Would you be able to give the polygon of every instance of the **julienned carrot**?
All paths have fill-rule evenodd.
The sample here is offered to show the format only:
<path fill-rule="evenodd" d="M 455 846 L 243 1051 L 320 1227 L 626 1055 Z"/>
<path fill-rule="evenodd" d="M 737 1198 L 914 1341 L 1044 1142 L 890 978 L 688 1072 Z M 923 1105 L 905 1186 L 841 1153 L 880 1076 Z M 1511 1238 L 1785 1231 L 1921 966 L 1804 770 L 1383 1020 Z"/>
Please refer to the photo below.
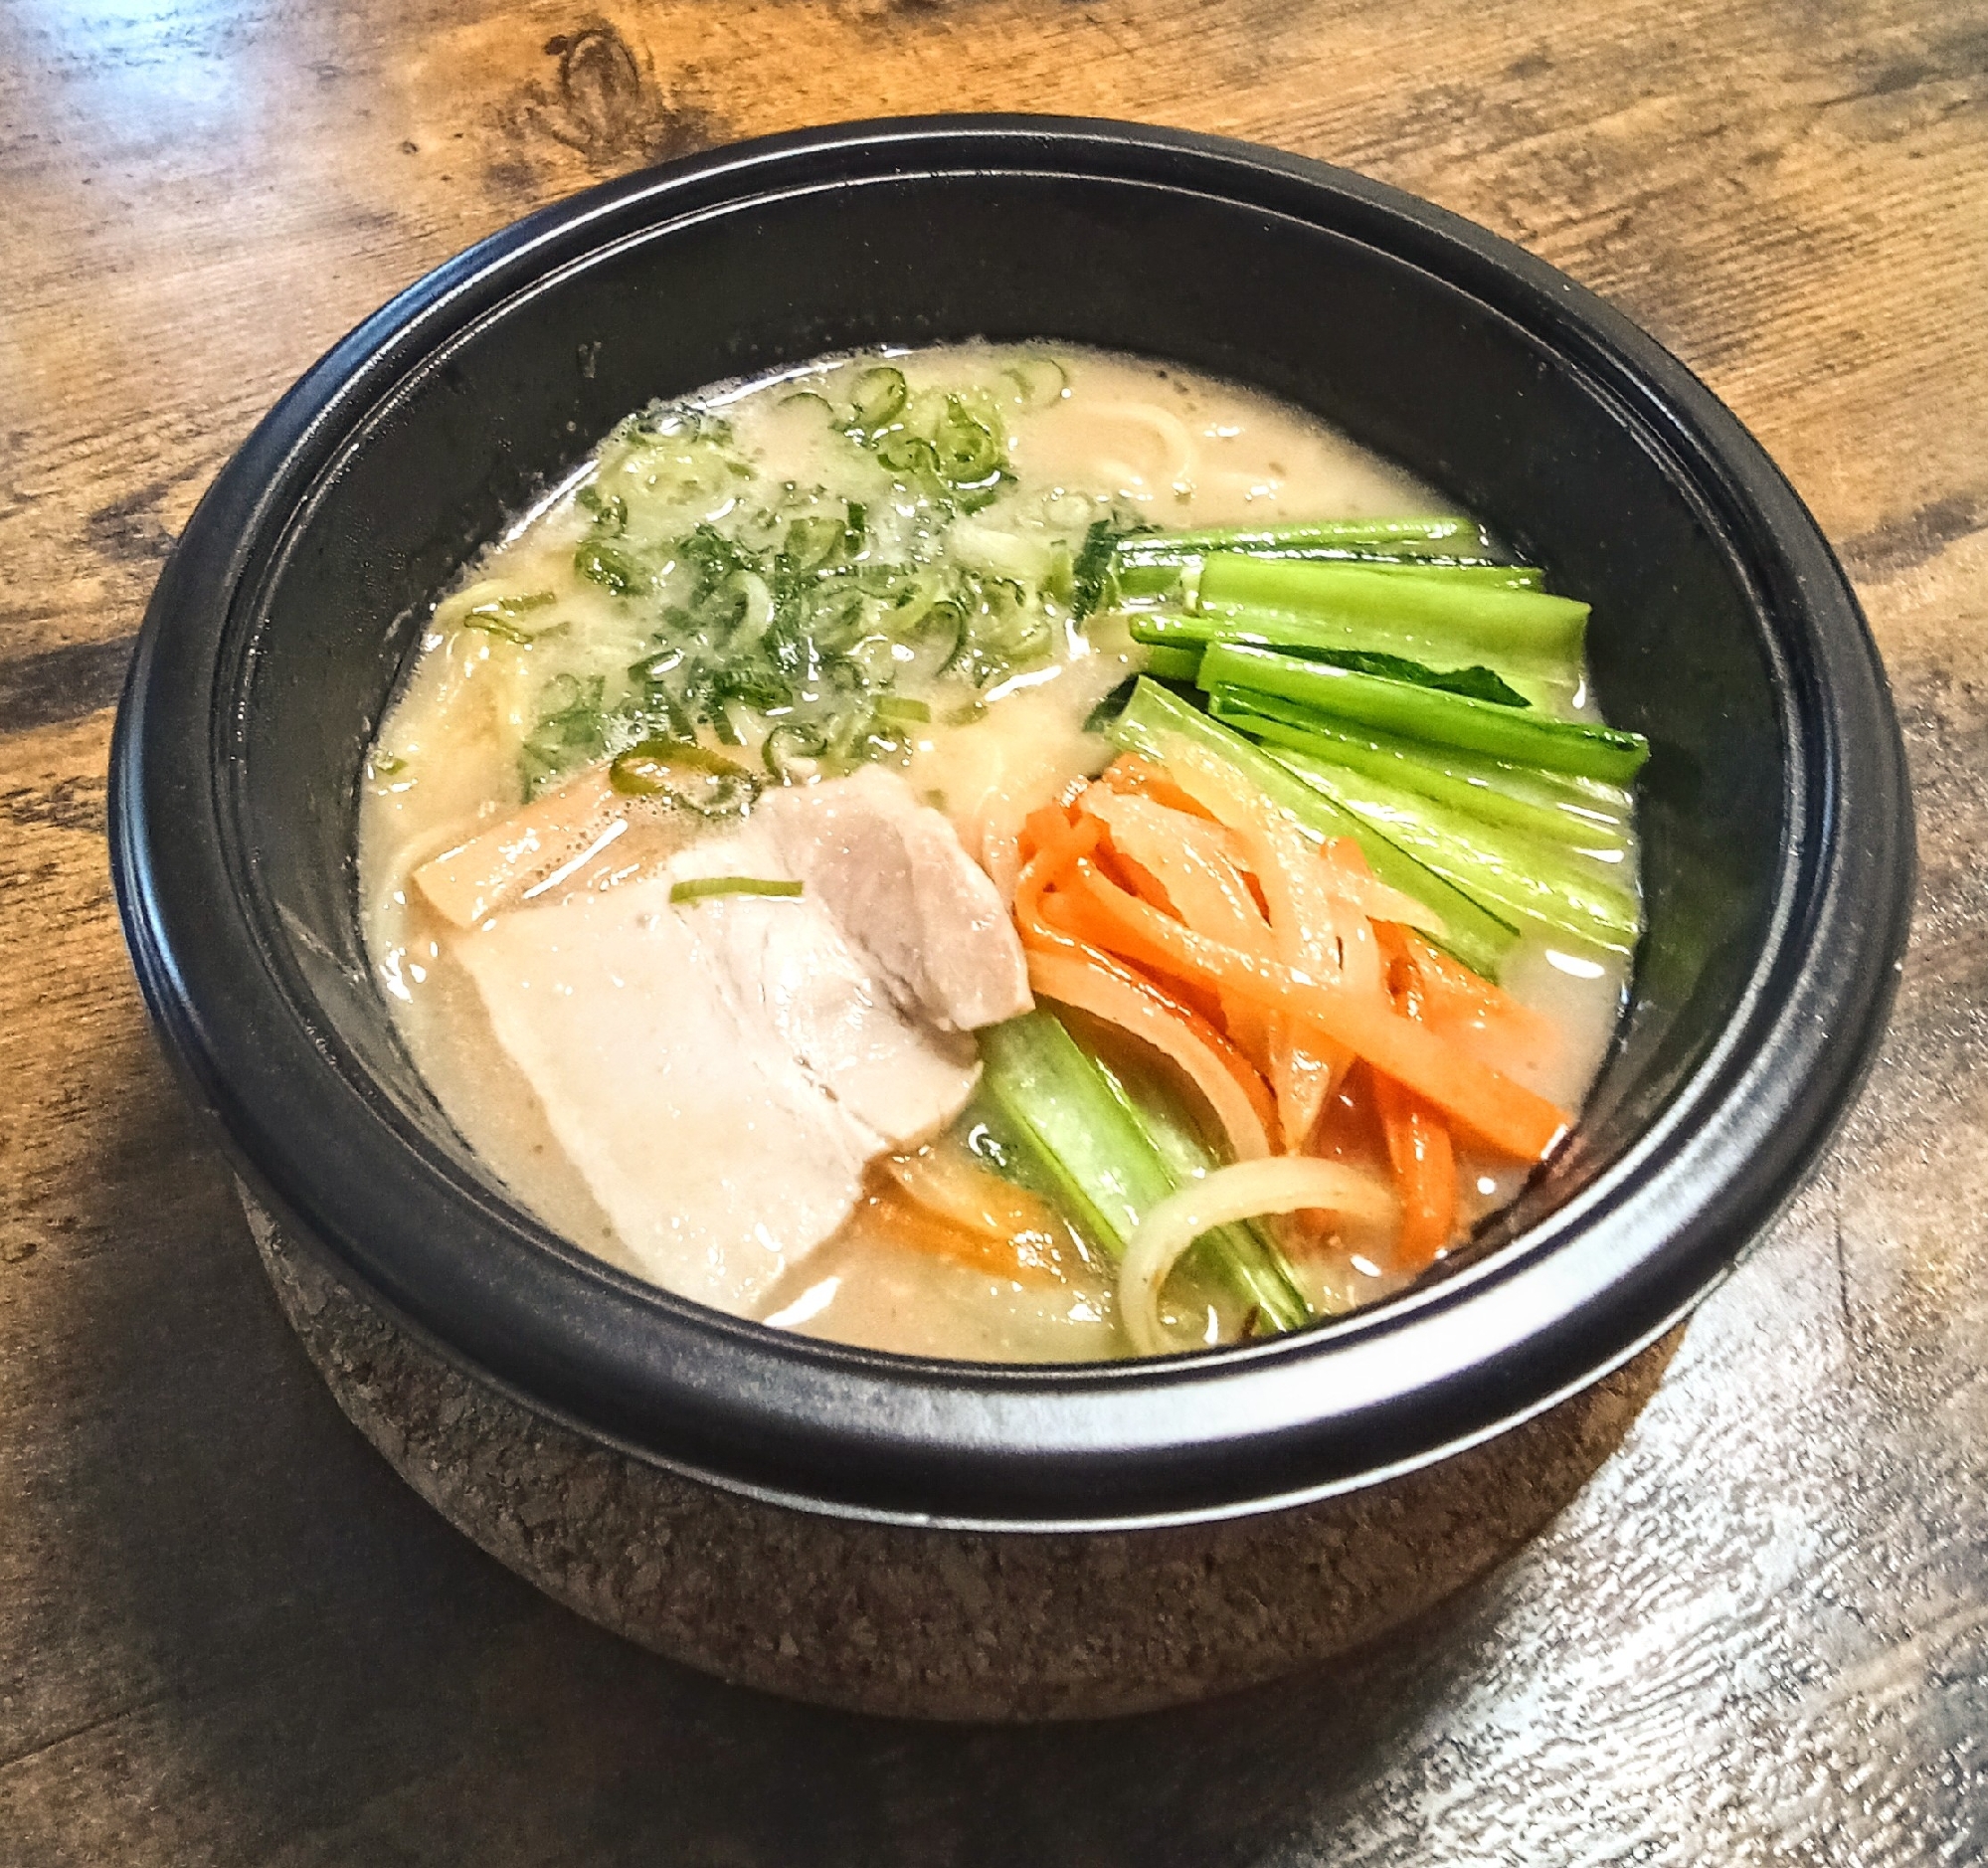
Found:
<path fill-rule="evenodd" d="M 1116 887 L 1080 858 L 1065 886 L 1071 896 L 1088 902 L 1108 925 L 1171 955 L 1181 971 L 1221 990 L 1231 989 L 1312 1024 L 1437 1107 L 1491 1148 L 1522 1159 L 1542 1160 L 1572 1123 L 1568 1114 L 1376 1001 L 1350 994 L 1285 965 L 1238 952 L 1196 934 Z"/>
<path fill-rule="evenodd" d="M 1433 1108 L 1392 1078 L 1369 1072 L 1401 1210 L 1401 1221 L 1394 1252 L 1397 1270 L 1421 1271 L 1449 1241 L 1455 1226 L 1457 1199 L 1455 1155 L 1449 1131 Z M 1419 982 L 1411 976 L 1394 995 L 1395 1007 L 1406 1019 L 1419 1022 L 1422 1006 Z"/>
<path fill-rule="evenodd" d="M 1018 1246 L 1074 1253 L 1074 1245 L 1056 1213 L 1041 1196 L 982 1167 L 964 1147 L 949 1137 L 907 1153 L 883 1158 L 876 1166 L 906 1197 L 940 1220 L 963 1230 Z"/>
<path fill-rule="evenodd" d="M 1230 764 L 1186 739 L 1166 742 L 1169 766 L 1177 783 L 1225 827 L 1260 887 L 1268 907 L 1269 948 L 1226 940 L 1218 928 L 1196 928 L 1210 938 L 1378 998 L 1382 989 L 1379 960 L 1365 917 L 1339 897 L 1331 885 L 1334 872 L 1290 818 Z M 1309 1135 L 1329 1094 L 1354 1060 L 1351 1051 L 1323 1031 L 1291 1017 L 1273 1019 L 1268 1034 L 1271 1077 L 1285 1134 L 1301 1138 Z"/>
<path fill-rule="evenodd" d="M 1052 1233 L 1020 1232 L 1005 1236 L 957 1224 L 926 1207 L 890 1178 L 877 1175 L 871 1179 L 861 1208 L 866 1217 L 893 1241 L 926 1255 L 944 1258 L 1022 1283 L 1065 1283 L 1069 1275 L 1062 1262 L 1063 1252 Z"/>
<path fill-rule="evenodd" d="M 1071 828 L 1071 821 L 1066 812 L 1054 804 L 1042 806 L 1027 815 L 1023 822 L 1021 833 L 1022 845 L 1030 860 L 1047 845 L 1066 837 Z"/>
<path fill-rule="evenodd" d="M 1375 921 L 1375 935 L 1390 964 L 1390 973 L 1414 985 L 1420 997 L 1420 1017 L 1434 1031 L 1454 1037 L 1470 1037 L 1475 1050 L 1549 1056 L 1559 1047 L 1560 1035 L 1550 1020 L 1447 955 L 1409 927 L 1389 921 Z"/>
<path fill-rule="evenodd" d="M 1404 924 L 1389 919 L 1375 922 L 1375 933 L 1389 959 L 1419 974 L 1423 992 L 1466 1002 L 1472 1010 L 1501 1014 L 1517 1008 L 1517 1002 L 1495 984 L 1470 971 Z"/>
<path fill-rule="evenodd" d="M 1111 920 L 1087 896 L 1062 889 L 1043 898 L 1039 914 L 1054 932 L 1090 950 L 1108 954 L 1159 975 L 1168 985 L 1162 990 L 1173 991 L 1176 982 L 1204 992 L 1209 983 L 1172 952 Z M 1030 945 L 1029 935 L 1023 932 L 1023 945 Z"/>
<path fill-rule="evenodd" d="M 1166 886 L 1154 870 L 1119 846 L 1116 841 L 1108 838 L 1093 849 L 1090 857 L 1116 882 L 1161 911 L 1182 919 Z"/>
<path fill-rule="evenodd" d="M 1349 838 L 1332 839 L 1319 847 L 1319 860 L 1324 864 L 1334 891 L 1358 909 L 1370 922 L 1398 921 L 1410 913 L 1424 919 L 1430 918 L 1427 910 L 1409 896 L 1378 881 L 1357 844 Z"/>
<path fill-rule="evenodd" d="M 1206 1098 L 1240 1159 L 1266 1152 L 1275 1117 L 1268 1088 L 1245 1059 L 1204 1018 L 1108 954 L 1047 918 L 1061 897 L 1044 898 L 1044 891 L 1097 845 L 1101 828 L 1095 819 L 1085 818 L 1073 827 L 1053 809 L 1030 817 L 1029 826 L 1039 844 L 1017 883 L 1013 914 L 1022 940 L 1031 955 L 1031 983 L 1042 977 L 1041 992 L 1119 1025 L 1172 1059 Z M 1034 960 L 1038 954 L 1088 969 L 1099 984 L 1086 985 L 1067 970 L 1041 976 Z"/>
<path fill-rule="evenodd" d="M 1270 952 L 1271 932 L 1230 849 L 1229 835 L 1217 822 L 1173 810 L 1142 794 L 1093 785 L 1079 802 L 1079 809 L 1104 821 L 1114 852 L 1156 875 L 1176 918 L 1200 933 L 1245 951 Z M 1217 1007 L 1228 1035 L 1261 1071 L 1270 1069 L 1273 1018 L 1252 1002 L 1229 995 L 1218 998 Z"/>

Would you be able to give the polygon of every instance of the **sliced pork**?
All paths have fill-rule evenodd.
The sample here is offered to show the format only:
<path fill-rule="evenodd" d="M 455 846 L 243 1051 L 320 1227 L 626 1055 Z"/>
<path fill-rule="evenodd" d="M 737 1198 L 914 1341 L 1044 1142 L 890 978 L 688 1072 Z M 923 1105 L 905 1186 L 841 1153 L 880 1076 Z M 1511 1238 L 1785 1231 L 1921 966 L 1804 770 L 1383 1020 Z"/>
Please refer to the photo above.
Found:
<path fill-rule="evenodd" d="M 551 1128 L 627 1245 L 651 1277 L 686 1296 L 745 1314 L 854 1209 L 869 1159 L 913 1145 L 951 1122 L 972 1093 L 980 1071 L 970 1030 L 1029 1009 L 1025 963 L 997 896 L 940 816 L 917 804 L 901 781 L 872 768 L 847 779 L 772 793 L 744 824 L 703 837 L 647 874 L 503 912 L 453 937 L 453 950 L 475 982 L 499 1040 L 538 1094 Z M 713 876 L 802 883 L 799 897 L 731 892 L 672 902 L 676 884 Z"/>

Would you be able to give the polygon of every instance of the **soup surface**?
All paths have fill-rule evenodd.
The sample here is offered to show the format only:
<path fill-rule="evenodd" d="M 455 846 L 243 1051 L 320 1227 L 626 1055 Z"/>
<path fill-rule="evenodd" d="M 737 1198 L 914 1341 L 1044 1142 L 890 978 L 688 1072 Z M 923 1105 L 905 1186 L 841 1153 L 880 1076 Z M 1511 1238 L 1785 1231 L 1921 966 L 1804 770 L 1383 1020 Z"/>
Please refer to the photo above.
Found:
<path fill-rule="evenodd" d="M 1591 722 L 1576 634 L 1435 654 L 1448 611 L 1390 611 L 1364 636 L 1309 594 L 1436 581 L 1551 632 L 1573 611 L 1468 533 L 1306 543 L 1306 523 L 1418 522 L 1445 502 L 1304 412 L 1174 366 L 1063 347 L 953 346 L 842 357 L 639 412 L 481 556 L 436 611 L 370 754 L 360 809 L 359 871 L 367 946 L 410 1052 L 449 1116 L 494 1177 L 553 1229 L 624 1269 L 772 1325 L 909 1353 L 999 1361 L 1090 1360 L 1155 1346 L 1121 1317 L 1127 1214 L 1026 1106 L 1028 1071 L 1061 1068 L 1065 1036 L 1182 1188 L 1252 1147 L 1138 1019 L 1175 1018 L 1246 1091 L 1275 1153 L 1304 1154 L 1373 1183 L 1374 1195 L 1220 1220 L 1153 1286 L 1166 1347 L 1197 1347 L 1339 1311 L 1398 1288 L 1516 1191 L 1534 1160 L 1405 1091 L 1319 1025 L 1153 956 L 1126 934 L 1115 957 L 1010 913 L 1022 893 L 1071 922 L 1080 891 L 1029 893 L 1028 860 L 1070 824 L 1121 890 L 1192 923 L 1138 841 L 1210 842 L 1209 862 L 1248 891 L 1244 932 L 1309 990 L 1368 968 L 1395 1027 L 1414 1023 L 1488 929 L 1499 975 L 1456 1043 L 1533 1101 L 1577 1110 L 1616 1023 L 1637 926 L 1633 829 L 1621 782 L 1532 766 L 1499 735 Z M 1336 945 L 1294 944 L 1272 868 L 1296 826 L 1341 862 Z M 1403 1250 L 1421 1169 L 1399 1153 L 1440 1131 L 1456 1195 L 1422 1251 Z M 1225 774 L 1269 760 L 1308 810 L 1224 823 Z M 1386 709 L 1407 686 L 1488 740 L 1439 757 Z M 1382 710 L 1340 736 L 1312 689 L 1346 676 Z M 1137 1018 L 1095 982 L 1132 966 Z M 1071 1003 L 1043 988 L 1072 963 L 1093 969 Z M 1215 748 L 1205 758 L 1173 734 L 1189 712 Z"/>

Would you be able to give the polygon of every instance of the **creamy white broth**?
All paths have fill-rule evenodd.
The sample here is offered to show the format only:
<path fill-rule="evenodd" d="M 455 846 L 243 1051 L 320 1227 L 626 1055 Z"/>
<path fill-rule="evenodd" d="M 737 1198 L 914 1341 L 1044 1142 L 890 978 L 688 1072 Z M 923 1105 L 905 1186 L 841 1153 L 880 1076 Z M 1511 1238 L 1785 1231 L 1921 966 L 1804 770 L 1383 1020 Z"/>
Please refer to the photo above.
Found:
<path fill-rule="evenodd" d="M 360 804 L 359 869 L 366 943 L 408 1048 L 451 1120 L 493 1174 L 552 1228 L 626 1270 L 642 1270 L 562 1146 L 529 1082 L 500 1043 L 443 920 L 408 881 L 415 867 L 501 821 L 521 805 L 520 752 L 553 679 L 603 679 L 643 654 L 650 627 L 630 605 L 575 572 L 574 553 L 596 519 L 584 500 L 614 483 L 613 440 L 590 467 L 485 552 L 443 606 L 382 725 Z M 1164 365 L 1063 346 L 1016 349 L 972 345 L 887 353 L 913 390 L 1001 380 L 1004 365 L 1019 364 L 1018 391 L 1000 405 L 1013 480 L 987 509 L 955 522 L 954 550 L 999 575 L 1007 558 L 1074 549 L 1095 517 L 1136 514 L 1166 526 L 1417 514 L 1447 505 L 1421 484 L 1306 414 L 1245 389 Z M 905 722 L 884 761 L 950 820 L 967 849 L 1005 890 L 1012 882 L 1021 818 L 1113 756 L 1085 720 L 1144 655 L 1113 617 L 1080 626 L 1057 614 L 1046 654 L 983 688 L 917 666 L 899 669 L 898 691 L 930 708 L 931 720 Z M 1081 1360 L 1123 1354 L 1105 1267 L 1073 1257 L 1059 1280 L 1024 1283 L 899 1245 L 858 1208 L 840 1231 L 790 1269 L 750 1307 L 763 1320 L 811 1334 L 911 1353 L 988 1360 Z M 917 516 L 892 510 L 887 481 L 826 424 L 810 390 L 840 398 L 868 356 L 716 388 L 693 401 L 721 415 L 758 477 L 711 485 L 705 515 L 721 527 L 729 511 L 760 496 L 863 498 L 875 548 L 885 555 L 917 547 Z M 1561 1042 L 1515 1075 L 1567 1107 L 1577 1107 L 1607 1046 L 1621 1001 L 1627 963 L 1532 934 L 1506 964 L 1507 989 L 1553 1020 Z M 1333 1310 L 1385 1293 L 1390 1283 L 1357 1256 L 1294 1261 L 1315 1302 Z M 1175 1331 L 1183 1342 L 1225 1340 L 1238 1319 L 1184 1276 L 1170 1287 Z M 655 859 L 638 833 L 575 865 L 561 889 L 610 889 Z M 1510 1199 L 1526 1170 L 1473 1161 L 1464 1184 L 1467 1217 Z M 552 605 L 496 615 L 496 632 L 459 627 L 463 613 L 544 593 Z M 741 718 L 741 760 L 760 753 L 755 722 Z M 557 632 L 537 635 L 540 617 L 557 616 Z"/>

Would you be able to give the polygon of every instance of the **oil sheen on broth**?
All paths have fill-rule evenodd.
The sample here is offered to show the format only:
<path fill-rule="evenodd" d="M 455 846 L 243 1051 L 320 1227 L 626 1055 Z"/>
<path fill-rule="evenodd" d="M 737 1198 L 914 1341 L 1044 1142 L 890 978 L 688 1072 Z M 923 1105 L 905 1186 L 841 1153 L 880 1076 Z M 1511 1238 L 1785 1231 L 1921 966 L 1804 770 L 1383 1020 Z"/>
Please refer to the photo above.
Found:
<path fill-rule="evenodd" d="M 666 576 L 652 602 L 632 603 L 617 570 L 698 527 L 707 542 L 810 519 L 842 550 L 884 563 L 938 557 L 968 570 L 982 590 L 1027 592 L 1026 615 L 985 617 L 987 641 L 957 635 L 949 615 L 935 645 L 858 643 L 856 652 L 889 656 L 890 700 L 839 764 L 821 742 L 841 716 L 744 701 L 696 736 L 715 752 L 798 786 L 861 760 L 902 778 L 912 797 L 940 811 L 1003 897 L 1013 888 L 1024 817 L 1112 761 L 1115 748 L 1085 723 L 1146 659 L 1119 615 L 1073 620 L 1069 569 L 1100 518 L 1185 528 L 1443 511 L 1430 491 L 1307 414 L 1231 384 L 1139 359 L 1069 347 L 972 345 L 833 358 L 765 380 L 725 384 L 652 412 L 633 445 L 626 427 L 485 552 L 438 609 L 375 742 L 360 801 L 359 870 L 367 947 L 411 1054 L 450 1118 L 492 1175 L 553 1229 L 624 1269 L 654 1277 L 574 1158 L 465 962 L 471 939 L 410 881 L 418 867 L 470 841 L 628 743 L 616 710 L 654 643 L 654 608 L 672 597 Z M 796 1331 L 916 1354 L 994 1361 L 1079 1361 L 1123 1354 L 1110 1267 L 1067 1233 L 1049 1252 L 1051 1275 L 1026 1278 L 906 1244 L 866 1199 L 821 1243 L 792 1264 L 770 1238 L 765 1272 L 742 1289 L 689 1292 Z M 874 381 L 880 357 L 903 376 L 914 405 L 960 388 L 1004 433 L 1005 467 L 985 496 L 936 513 L 905 492 L 898 473 L 844 432 L 839 412 Z M 1531 929 L 1504 965 L 1506 990 L 1551 1019 L 1560 1040 L 1513 1073 L 1565 1108 L 1576 1109 L 1605 1049 L 1621 1004 L 1627 957 Z M 626 889 L 682 849 L 640 825 L 597 848 L 583 843 L 528 892 L 533 905 Z M 1235 1299 L 1190 1274 L 1169 1284 L 1165 1310 L 1181 1344 L 1226 1341 L 1243 1322 Z M 1357 1252 L 1291 1255 L 1316 1304 L 1330 1311 L 1385 1293 L 1392 1281 Z M 1503 1205 L 1524 1175 L 1508 1162 L 1464 1161 L 1466 1215 Z M 662 462 L 663 496 L 625 500 L 617 486 L 646 460 Z M 732 571 L 744 631 L 769 593 Z M 697 1069 L 732 1068 L 721 1027 Z M 662 707 L 673 670 L 655 675 Z"/>

